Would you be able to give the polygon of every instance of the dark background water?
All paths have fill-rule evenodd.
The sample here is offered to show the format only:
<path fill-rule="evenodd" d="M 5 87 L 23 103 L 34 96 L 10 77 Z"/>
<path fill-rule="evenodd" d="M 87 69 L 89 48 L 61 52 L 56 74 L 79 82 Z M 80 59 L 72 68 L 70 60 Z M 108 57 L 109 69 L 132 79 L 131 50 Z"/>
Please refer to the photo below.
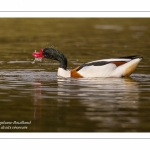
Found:
<path fill-rule="evenodd" d="M 0 126 L 0 132 L 149 132 L 150 130 L 150 49 L 150 18 L 0 18 L 0 122 L 2 122 Z M 129 55 L 140 55 L 144 57 L 135 72 L 131 76 L 131 78 L 99 78 L 91 79 L 57 78 L 56 74 L 58 66 L 58 62 L 47 60 L 46 59 L 41 62 L 32 63 L 34 59 L 31 53 L 45 47 L 55 47 L 64 53 L 68 59 L 68 69 L 71 69 L 86 62 L 99 59 L 117 57 Z M 15 123 L 10 125 L 2 123 L 18 121 L 20 124 Z M 15 127 L 27 127 L 27 129 L 12 129 Z M 22 122 L 31 122 L 29 125 Z"/>

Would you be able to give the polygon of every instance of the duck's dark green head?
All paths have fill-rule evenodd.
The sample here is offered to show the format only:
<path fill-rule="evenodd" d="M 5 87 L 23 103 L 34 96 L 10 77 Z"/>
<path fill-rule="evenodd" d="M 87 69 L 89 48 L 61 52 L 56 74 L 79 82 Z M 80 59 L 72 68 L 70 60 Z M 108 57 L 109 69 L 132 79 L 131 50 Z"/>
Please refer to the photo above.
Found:
<path fill-rule="evenodd" d="M 67 60 L 63 53 L 62 53 L 59 51 L 53 48 L 44 48 L 42 52 L 43 57 L 46 58 L 59 61 L 60 63 L 60 67 L 66 70 L 67 68 Z"/>

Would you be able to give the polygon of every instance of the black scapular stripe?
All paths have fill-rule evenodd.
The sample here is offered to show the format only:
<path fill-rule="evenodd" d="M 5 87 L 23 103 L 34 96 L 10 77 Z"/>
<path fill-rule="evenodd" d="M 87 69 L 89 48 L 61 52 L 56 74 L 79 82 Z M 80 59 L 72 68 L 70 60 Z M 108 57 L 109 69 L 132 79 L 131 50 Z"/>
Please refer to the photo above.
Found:
<path fill-rule="evenodd" d="M 105 61 L 95 61 L 97 62 L 86 63 L 81 65 L 76 71 L 78 71 L 84 67 L 89 66 L 102 66 L 107 64 L 111 62 Z"/>
<path fill-rule="evenodd" d="M 141 56 L 137 55 L 132 55 L 134 56 L 130 56 L 118 57 L 118 58 L 131 59 L 142 58 Z"/>

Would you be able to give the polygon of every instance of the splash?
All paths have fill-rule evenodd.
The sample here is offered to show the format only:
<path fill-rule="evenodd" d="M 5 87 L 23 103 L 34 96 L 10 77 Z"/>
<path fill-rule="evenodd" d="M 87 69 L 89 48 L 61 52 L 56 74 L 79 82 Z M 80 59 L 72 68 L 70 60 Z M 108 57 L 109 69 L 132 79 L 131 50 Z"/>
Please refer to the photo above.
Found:
<path fill-rule="evenodd" d="M 42 58 L 35 58 L 32 63 L 33 65 L 35 62 L 36 61 L 42 62 Z"/>

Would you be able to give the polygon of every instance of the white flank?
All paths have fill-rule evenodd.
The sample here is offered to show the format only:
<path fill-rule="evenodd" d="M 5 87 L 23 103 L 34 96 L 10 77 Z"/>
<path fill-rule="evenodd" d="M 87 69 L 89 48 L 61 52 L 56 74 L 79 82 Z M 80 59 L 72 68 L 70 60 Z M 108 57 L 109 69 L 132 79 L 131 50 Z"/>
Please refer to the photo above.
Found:
<path fill-rule="evenodd" d="M 65 70 L 62 68 L 58 68 L 57 76 L 65 77 L 67 77 L 65 78 L 70 77 L 70 71 L 69 70 Z"/>
<path fill-rule="evenodd" d="M 124 76 L 124 74 L 127 70 L 128 69 L 131 67 L 133 68 L 133 72 L 134 70 L 137 66 L 141 59 L 142 58 L 139 58 L 132 60 L 124 64 L 119 66 L 118 68 L 115 64 L 111 63 L 101 66 L 86 66 L 84 67 L 80 70 L 77 72 L 80 74 L 84 77 L 120 77 Z M 124 59 L 120 59 L 120 61 L 124 61 Z M 135 67 L 132 67 L 133 66 Z"/>
<path fill-rule="evenodd" d="M 117 68 L 115 64 L 110 63 L 102 66 L 93 66 L 95 65 L 91 66 L 86 66 L 84 67 L 80 70 L 77 72 L 80 74 L 84 77 L 110 77 L 110 76 L 115 69 Z"/>

